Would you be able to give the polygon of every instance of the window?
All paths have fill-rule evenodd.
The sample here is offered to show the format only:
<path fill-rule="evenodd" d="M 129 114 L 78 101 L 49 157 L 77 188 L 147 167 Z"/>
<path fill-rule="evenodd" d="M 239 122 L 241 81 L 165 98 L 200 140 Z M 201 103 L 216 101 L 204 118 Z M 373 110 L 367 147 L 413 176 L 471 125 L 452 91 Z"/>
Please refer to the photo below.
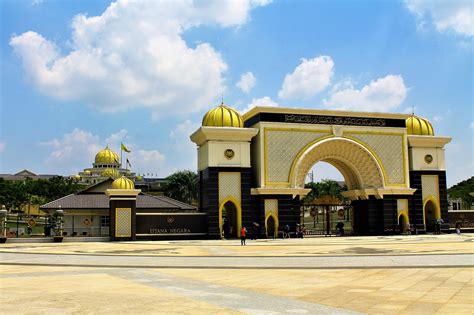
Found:
<path fill-rule="evenodd" d="M 101 227 L 109 227 L 110 225 L 110 217 L 108 216 L 101 216 Z"/>

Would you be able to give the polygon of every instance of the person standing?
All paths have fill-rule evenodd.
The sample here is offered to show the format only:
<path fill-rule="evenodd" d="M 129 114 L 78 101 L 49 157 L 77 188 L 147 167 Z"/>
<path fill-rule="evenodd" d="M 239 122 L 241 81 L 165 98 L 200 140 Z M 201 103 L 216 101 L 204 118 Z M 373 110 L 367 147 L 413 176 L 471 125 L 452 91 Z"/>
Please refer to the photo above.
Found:
<path fill-rule="evenodd" d="M 246 245 L 246 236 L 247 230 L 245 226 L 243 226 L 240 232 L 241 240 L 241 245 Z"/>

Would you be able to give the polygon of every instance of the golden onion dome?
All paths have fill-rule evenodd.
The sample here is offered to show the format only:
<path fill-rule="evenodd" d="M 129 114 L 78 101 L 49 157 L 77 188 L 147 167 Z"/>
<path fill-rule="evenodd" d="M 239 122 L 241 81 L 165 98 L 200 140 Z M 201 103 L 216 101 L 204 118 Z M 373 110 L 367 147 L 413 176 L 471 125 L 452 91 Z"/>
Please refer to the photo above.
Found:
<path fill-rule="evenodd" d="M 85 169 L 84 174 L 89 175 L 91 174 L 91 171 L 90 170 L 86 170 Z"/>
<path fill-rule="evenodd" d="M 126 189 L 130 190 L 135 188 L 134 183 L 133 181 L 123 176 L 117 179 L 112 182 L 112 188 L 115 189 Z"/>
<path fill-rule="evenodd" d="M 239 112 L 227 106 L 222 103 L 222 104 L 215 108 L 208 111 L 204 116 L 202 122 L 202 126 L 223 127 L 232 127 L 243 128 L 244 126 L 242 117 Z"/>
<path fill-rule="evenodd" d="M 115 169 L 108 168 L 101 172 L 101 176 L 106 177 L 111 177 L 116 178 L 120 176 L 119 172 Z"/>
<path fill-rule="evenodd" d="M 80 180 L 81 178 L 81 176 L 77 174 L 75 175 L 74 176 L 73 174 L 72 179 L 76 180 Z"/>
<path fill-rule="evenodd" d="M 110 150 L 108 146 L 105 149 L 97 153 L 95 157 L 95 163 L 98 164 L 119 164 L 119 158 L 117 154 L 111 150 Z"/>
<path fill-rule="evenodd" d="M 431 124 L 427 119 L 413 115 L 406 119 L 406 123 L 407 133 L 409 135 L 419 135 L 434 136 L 434 132 L 433 128 Z"/>

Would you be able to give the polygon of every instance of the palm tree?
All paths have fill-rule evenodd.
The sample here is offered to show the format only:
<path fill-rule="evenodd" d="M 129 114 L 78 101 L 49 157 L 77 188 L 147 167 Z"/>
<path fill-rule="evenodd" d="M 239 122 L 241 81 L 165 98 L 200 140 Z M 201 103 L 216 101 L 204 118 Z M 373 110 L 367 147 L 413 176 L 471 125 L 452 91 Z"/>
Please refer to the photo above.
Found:
<path fill-rule="evenodd" d="M 167 182 L 164 188 L 164 194 L 169 197 L 186 203 L 190 204 L 197 199 L 198 189 L 198 177 L 196 173 L 188 170 L 183 171 L 179 171 L 167 177 Z"/>

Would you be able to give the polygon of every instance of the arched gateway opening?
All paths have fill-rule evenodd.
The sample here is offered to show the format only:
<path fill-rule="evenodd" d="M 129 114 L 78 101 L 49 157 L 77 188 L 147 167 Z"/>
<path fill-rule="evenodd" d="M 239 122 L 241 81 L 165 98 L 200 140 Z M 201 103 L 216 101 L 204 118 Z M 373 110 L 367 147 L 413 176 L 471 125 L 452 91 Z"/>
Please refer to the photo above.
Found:
<path fill-rule="evenodd" d="M 408 229 L 407 223 L 407 219 L 406 219 L 405 215 L 399 215 L 398 224 L 399 222 L 399 228 L 400 234 L 406 234 Z"/>
<path fill-rule="evenodd" d="M 436 204 L 433 200 L 427 200 L 424 206 L 424 212 L 425 224 L 426 232 L 435 232 L 436 221 L 440 218 L 440 214 L 438 208 Z"/>
<path fill-rule="evenodd" d="M 226 238 L 234 238 L 238 237 L 239 233 L 238 220 L 238 213 L 237 208 L 233 202 L 227 201 L 222 208 L 221 214 L 222 230 L 222 235 Z"/>
<path fill-rule="evenodd" d="M 308 228 L 308 217 L 313 220 L 312 226 L 317 231 L 321 230 L 321 234 L 333 234 L 338 232 L 338 226 L 343 226 L 346 233 L 351 234 L 367 234 L 369 215 L 367 207 L 358 207 L 358 198 L 369 199 L 368 192 L 384 187 L 384 178 L 382 170 L 375 156 L 362 144 L 347 138 L 331 138 L 314 143 L 303 150 L 294 161 L 290 181 L 291 186 L 297 188 L 305 188 L 305 180 L 312 167 L 319 162 L 326 162 L 338 170 L 343 177 L 348 190 L 343 193 L 347 200 L 327 201 L 315 201 L 314 206 L 302 205 L 302 223 Z M 352 202 L 348 201 L 351 196 Z"/>

